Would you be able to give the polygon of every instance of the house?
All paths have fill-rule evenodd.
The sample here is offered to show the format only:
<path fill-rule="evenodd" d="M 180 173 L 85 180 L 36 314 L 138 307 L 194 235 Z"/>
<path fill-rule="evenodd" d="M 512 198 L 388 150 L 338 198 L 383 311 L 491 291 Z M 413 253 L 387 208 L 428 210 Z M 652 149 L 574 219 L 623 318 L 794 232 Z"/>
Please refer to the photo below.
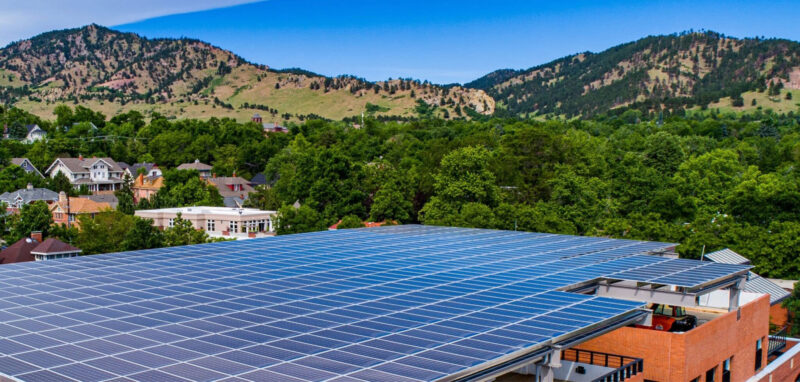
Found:
<path fill-rule="evenodd" d="M 255 191 L 248 181 L 235 175 L 235 172 L 233 177 L 213 177 L 206 179 L 210 184 L 216 187 L 223 198 L 224 204 L 227 207 L 241 207 L 248 198 L 250 193 Z"/>
<path fill-rule="evenodd" d="M 7 208 L 20 208 L 24 205 L 39 201 L 44 201 L 48 204 L 52 204 L 58 201 L 59 195 L 55 192 L 45 188 L 35 188 L 29 183 L 26 188 L 11 192 L 6 192 L 0 195 L 0 202 L 5 203 Z"/>
<path fill-rule="evenodd" d="M 19 240 L 15 243 L 0 252 L 0 264 L 7 264 L 32 261 L 39 261 L 78 256 L 82 251 L 75 247 L 61 241 L 55 238 L 49 238 L 43 241 L 41 232 L 32 232 L 30 236 Z"/>
<path fill-rule="evenodd" d="M 266 176 L 262 173 L 259 173 L 254 176 L 251 179 L 249 183 L 252 187 L 254 187 L 267 184 Z"/>
<path fill-rule="evenodd" d="M 264 134 L 265 133 L 287 133 L 289 132 L 288 128 L 285 127 L 277 124 L 278 123 L 263 123 L 262 125 Z"/>
<path fill-rule="evenodd" d="M 32 164 L 29 159 L 25 158 L 12 158 L 11 163 L 20 167 L 24 170 L 29 173 L 34 173 L 40 176 L 40 177 L 44 177 L 42 173 Z"/>
<path fill-rule="evenodd" d="M 263 120 L 259 113 L 255 113 L 251 118 L 251 121 L 255 123 L 262 124 L 263 122 Z"/>
<path fill-rule="evenodd" d="M 59 195 L 59 200 L 50 207 L 51 214 L 52 214 L 54 223 L 59 224 L 64 224 L 74 226 L 79 226 L 78 217 L 82 215 L 89 215 L 93 217 L 100 212 L 111 209 L 111 205 L 104 202 L 96 202 L 90 199 L 82 198 L 69 197 L 62 191 Z"/>
<path fill-rule="evenodd" d="M 193 207 L 170 208 L 147 210 L 139 210 L 135 212 L 135 216 L 153 220 L 153 225 L 161 229 L 172 227 L 179 214 L 182 219 L 190 221 L 195 229 L 203 230 L 212 237 L 247 238 L 270 236 L 274 233 L 276 211 L 267 211 L 249 208 L 206 207 L 205 206 Z"/>
<path fill-rule="evenodd" d="M 31 125 L 26 125 L 27 131 L 26 137 L 21 141 L 24 143 L 32 143 L 46 138 L 47 133 L 36 124 Z"/>
<path fill-rule="evenodd" d="M 163 176 L 161 169 L 154 163 L 141 162 L 143 163 L 136 163 L 123 168 L 123 171 L 129 175 L 131 179 L 135 179 L 139 175 L 140 171 L 147 177 L 159 177 Z"/>
<path fill-rule="evenodd" d="M 136 203 L 143 199 L 149 199 L 161 189 L 164 185 L 164 176 L 148 177 L 143 174 L 139 174 L 135 178 L 131 188 L 133 192 L 133 198 Z"/>
<path fill-rule="evenodd" d="M 178 170 L 197 170 L 202 178 L 207 178 L 211 177 L 212 166 L 202 163 L 197 159 L 192 163 L 186 163 L 182 164 L 177 167 Z"/>
<path fill-rule="evenodd" d="M 59 173 L 63 173 L 76 189 L 85 184 L 91 192 L 112 191 L 118 190 L 122 187 L 123 179 L 123 171 L 113 159 L 107 157 L 103 158 L 94 157 L 90 158 L 84 158 L 80 156 L 77 158 L 57 158 L 48 168 L 44 173 L 51 177 L 55 177 Z"/>

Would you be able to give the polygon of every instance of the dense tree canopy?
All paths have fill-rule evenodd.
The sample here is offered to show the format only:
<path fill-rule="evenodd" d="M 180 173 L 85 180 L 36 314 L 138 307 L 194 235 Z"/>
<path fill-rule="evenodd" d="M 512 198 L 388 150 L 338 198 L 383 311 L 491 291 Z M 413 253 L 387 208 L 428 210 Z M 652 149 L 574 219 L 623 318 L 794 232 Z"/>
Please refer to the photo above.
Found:
<path fill-rule="evenodd" d="M 136 207 L 222 204 L 222 198 L 193 172 L 169 170 L 180 163 L 199 159 L 213 165 L 220 176 L 235 173 L 246 178 L 263 171 L 270 186 L 259 189 L 248 205 L 279 210 L 278 234 L 322 230 L 348 215 L 350 220 L 396 220 L 401 223 L 421 223 L 604 236 L 680 243 L 678 250 L 683 257 L 698 258 L 702 253 L 729 247 L 751 259 L 757 271 L 769 277 L 800 278 L 800 116 L 759 111 L 741 114 L 720 114 L 711 110 L 682 115 L 649 115 L 633 110 L 580 120 L 549 120 L 489 119 L 445 121 L 431 118 L 401 122 L 380 122 L 368 117 L 360 130 L 347 123 L 315 120 L 289 125 L 290 133 L 262 134 L 258 125 L 225 119 L 171 121 L 154 113 L 146 118 L 134 112 L 116 116 L 80 134 L 104 139 L 77 139 L 57 129 L 58 124 L 36 118 L 12 108 L 0 113 L 0 122 L 11 120 L 34 121 L 48 131 L 49 140 L 27 145 L 10 139 L 0 142 L 0 165 L 12 157 L 28 157 L 42 170 L 57 156 L 98 155 L 132 163 L 152 158 L 165 170 L 166 185 L 151 202 Z M 2 192 L 24 187 L 28 181 L 40 186 L 57 182 L 31 178 L 9 164 L 0 171 Z M 147 234 L 144 223 L 132 223 L 115 247 L 128 248 L 122 241 Z M 77 109 L 63 118 L 79 123 L 99 117 Z"/>

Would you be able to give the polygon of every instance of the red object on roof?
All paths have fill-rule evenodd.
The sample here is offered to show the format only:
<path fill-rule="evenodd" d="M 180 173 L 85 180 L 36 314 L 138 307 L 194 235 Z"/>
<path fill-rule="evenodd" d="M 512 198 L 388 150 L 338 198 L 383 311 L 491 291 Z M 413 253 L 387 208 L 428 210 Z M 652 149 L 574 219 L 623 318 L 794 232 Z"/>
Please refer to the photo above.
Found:
<path fill-rule="evenodd" d="M 35 260 L 34 256 L 30 252 L 40 244 L 40 243 L 30 238 L 23 238 L 0 252 L 0 264 L 6 264 L 33 261 Z"/>

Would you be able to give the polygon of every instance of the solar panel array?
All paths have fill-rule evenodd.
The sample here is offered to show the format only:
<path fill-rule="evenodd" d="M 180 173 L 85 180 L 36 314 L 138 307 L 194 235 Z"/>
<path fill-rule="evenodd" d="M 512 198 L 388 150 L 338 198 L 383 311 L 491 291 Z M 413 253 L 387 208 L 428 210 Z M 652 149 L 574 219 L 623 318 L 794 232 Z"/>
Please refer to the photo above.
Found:
<path fill-rule="evenodd" d="M 481 367 L 518 351 L 537 348 L 550 340 L 635 311 L 642 303 L 561 292 L 557 289 L 587 280 L 639 270 L 642 277 L 658 280 L 656 272 L 671 271 L 681 283 L 702 282 L 735 269 L 719 263 L 706 265 L 637 254 L 664 248 L 669 244 L 545 234 L 418 226 L 393 227 L 336 231 L 140 251 L 0 266 L 0 374 L 26 381 L 209 381 L 414 381 L 435 380 Z"/>

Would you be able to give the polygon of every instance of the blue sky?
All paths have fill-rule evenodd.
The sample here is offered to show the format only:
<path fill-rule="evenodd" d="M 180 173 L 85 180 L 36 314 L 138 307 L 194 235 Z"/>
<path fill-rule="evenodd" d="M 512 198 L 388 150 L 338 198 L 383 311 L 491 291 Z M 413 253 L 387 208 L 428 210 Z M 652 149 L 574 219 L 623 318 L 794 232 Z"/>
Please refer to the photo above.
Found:
<path fill-rule="evenodd" d="M 795 21 L 800 12 L 800 1 L 619 1 L 568 1 L 510 0 L 506 1 L 398 0 L 272 0 L 250 3 L 246 0 L 172 0 L 164 3 L 205 10 L 191 13 L 173 14 L 167 10 L 160 11 L 164 16 L 134 22 L 110 20 L 105 12 L 116 7 L 105 2 L 119 0 L 75 0 L 82 2 L 100 2 L 85 12 L 94 22 L 151 37 L 189 37 L 201 39 L 233 51 L 248 60 L 276 68 L 299 67 L 327 75 L 352 74 L 372 80 L 402 77 L 409 77 L 441 83 L 466 82 L 499 68 L 526 68 L 581 51 L 600 51 L 617 44 L 653 34 L 666 34 L 692 29 L 707 29 L 738 37 L 765 36 L 800 40 L 800 24 Z M 134 2 L 139 7 L 154 7 L 158 1 L 142 0 Z M 223 8 L 214 8 L 215 1 L 219 6 L 247 3 Z"/>

